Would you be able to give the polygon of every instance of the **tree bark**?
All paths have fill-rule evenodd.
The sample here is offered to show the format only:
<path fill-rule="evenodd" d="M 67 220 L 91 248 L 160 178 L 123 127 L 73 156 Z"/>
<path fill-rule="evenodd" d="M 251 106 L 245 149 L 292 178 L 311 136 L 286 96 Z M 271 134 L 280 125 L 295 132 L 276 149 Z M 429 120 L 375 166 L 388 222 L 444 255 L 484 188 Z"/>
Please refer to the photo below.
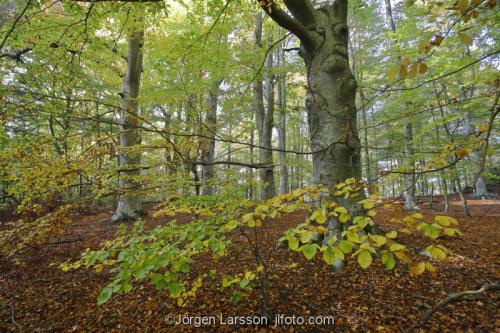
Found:
<path fill-rule="evenodd" d="M 214 162 L 215 158 L 215 147 L 216 143 L 215 139 L 215 135 L 217 128 L 217 108 L 219 96 L 220 85 L 223 80 L 219 80 L 214 82 L 209 91 L 209 94 L 207 100 L 207 106 L 205 124 L 208 134 L 209 139 L 207 141 L 202 157 L 203 161 L 209 163 Z M 203 184 L 202 191 L 202 195 L 214 195 L 215 191 L 214 184 L 212 183 L 215 175 L 215 165 L 212 164 L 202 165 L 202 180 Z"/>
<path fill-rule="evenodd" d="M 419 208 L 416 202 L 416 183 L 414 154 L 413 143 L 413 127 L 410 118 L 404 126 L 405 149 L 406 161 L 410 166 L 409 173 L 405 174 L 403 178 L 404 180 L 404 189 L 403 191 L 404 195 L 405 207 L 406 209 L 415 210 L 419 209 Z M 386 13 L 389 27 L 392 32 L 396 34 L 396 27 L 395 22 L 393 17 L 392 8 L 390 0 L 385 0 Z M 400 62 L 400 56 L 397 61 Z"/>
<path fill-rule="evenodd" d="M 274 105 L 274 79 L 273 75 L 269 73 L 266 78 L 266 93 L 267 109 L 264 104 L 264 88 L 261 78 L 256 79 L 253 85 L 255 105 L 254 106 L 256 118 L 256 124 L 259 140 L 259 146 L 264 147 L 259 149 L 259 163 L 272 164 L 272 149 L 271 151 Z M 265 200 L 274 196 L 275 192 L 273 168 L 264 168 L 260 170 L 260 179 L 263 183 L 261 187 L 260 196 L 260 200 Z M 254 42 L 257 50 L 262 47 L 262 14 L 258 13 L 255 17 L 255 25 Z M 272 67 L 273 58 L 270 52 L 266 61 L 266 68 Z"/>
<path fill-rule="evenodd" d="M 139 142 L 139 137 L 138 128 L 139 123 L 138 114 L 138 102 L 141 72 L 142 72 L 142 61 L 143 27 L 132 32 L 129 38 L 129 42 L 127 63 L 127 71 L 123 86 L 123 91 L 121 95 L 121 128 L 120 141 L 119 164 L 121 170 L 119 176 L 119 186 L 120 196 L 115 214 L 112 216 L 111 221 L 114 222 L 125 220 L 135 220 L 143 215 L 142 200 L 141 196 L 136 193 L 141 187 L 141 185 L 135 178 L 140 175 L 141 153 L 134 148 Z"/>
<path fill-rule="evenodd" d="M 280 73 L 278 80 L 278 105 L 279 109 L 278 120 L 278 146 L 280 150 L 279 154 L 280 172 L 280 195 L 289 192 L 289 177 L 285 151 L 286 149 L 286 80 L 286 74 Z M 277 67 L 283 66 L 285 60 L 284 55 L 283 47 L 281 44 L 278 50 Z"/>

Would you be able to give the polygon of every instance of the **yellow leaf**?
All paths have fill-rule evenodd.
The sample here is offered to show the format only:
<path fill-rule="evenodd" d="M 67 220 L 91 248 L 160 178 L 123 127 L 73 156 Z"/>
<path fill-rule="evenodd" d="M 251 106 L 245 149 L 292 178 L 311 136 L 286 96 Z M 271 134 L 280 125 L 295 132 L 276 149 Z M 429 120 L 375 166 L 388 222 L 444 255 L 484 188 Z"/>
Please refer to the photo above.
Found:
<path fill-rule="evenodd" d="M 376 235 L 370 235 L 369 237 L 372 242 L 378 247 L 379 247 L 385 244 L 387 240 L 384 236 Z"/>
<path fill-rule="evenodd" d="M 288 245 L 290 249 L 294 251 L 298 249 L 299 244 L 298 239 L 292 236 L 288 240 Z"/>
<path fill-rule="evenodd" d="M 393 243 L 390 247 L 391 248 L 389 248 L 391 252 L 394 252 L 402 250 L 406 247 L 405 246 L 401 244 L 397 243 Z"/>
<path fill-rule="evenodd" d="M 345 213 L 341 213 L 339 216 L 339 220 L 342 224 L 343 223 L 347 222 L 350 218 L 351 217 L 350 215 Z"/>
<path fill-rule="evenodd" d="M 411 276 L 417 276 L 423 274 L 425 270 L 426 266 L 424 262 L 420 262 L 412 265 L 411 266 L 409 271 Z"/>
<path fill-rule="evenodd" d="M 372 201 L 367 200 L 363 200 L 359 202 L 361 203 L 363 208 L 366 209 L 370 209 L 374 207 L 375 205 L 376 204 Z"/>
<path fill-rule="evenodd" d="M 436 276 L 436 271 L 437 271 L 435 267 L 429 262 L 425 262 L 425 269 L 430 272 L 432 276 Z"/>
<path fill-rule="evenodd" d="M 412 217 L 415 219 L 422 219 L 423 217 L 424 216 L 420 213 L 416 213 L 411 216 Z"/>
<path fill-rule="evenodd" d="M 395 231 L 391 231 L 387 232 L 385 236 L 388 238 L 393 239 L 397 238 L 397 232 Z"/>
<path fill-rule="evenodd" d="M 490 126 L 487 124 L 483 124 L 479 126 L 479 131 L 481 132 L 485 132 L 489 130 Z"/>
<path fill-rule="evenodd" d="M 466 157 L 470 155 L 471 151 L 469 148 L 457 148 L 455 152 L 456 152 L 457 157 L 462 158 L 462 157 Z"/>
<path fill-rule="evenodd" d="M 312 216 L 311 214 L 311 219 L 316 221 L 316 222 L 320 224 L 324 224 L 326 222 L 327 218 L 326 214 L 326 210 L 323 208 L 324 209 L 319 209 L 313 212 Z"/>
<path fill-rule="evenodd" d="M 427 251 L 431 254 L 432 258 L 433 258 L 440 261 L 445 261 L 447 258 L 447 256 L 445 252 L 441 249 L 432 245 L 427 248 Z"/>

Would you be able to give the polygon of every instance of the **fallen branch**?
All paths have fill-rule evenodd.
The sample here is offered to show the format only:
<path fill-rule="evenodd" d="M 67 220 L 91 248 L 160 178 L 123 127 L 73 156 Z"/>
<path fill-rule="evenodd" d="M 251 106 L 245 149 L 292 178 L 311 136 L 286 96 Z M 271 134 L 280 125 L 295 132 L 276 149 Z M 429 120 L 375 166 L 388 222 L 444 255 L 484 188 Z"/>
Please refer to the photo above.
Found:
<path fill-rule="evenodd" d="M 16 322 L 15 317 L 14 310 L 14 306 L 10 303 L 6 304 L 7 307 L 10 307 L 11 312 L 11 316 L 10 320 L 17 328 L 21 333 L 22 331 L 22 329 L 20 325 Z"/>
<path fill-rule="evenodd" d="M 408 328 L 405 333 L 413 332 L 412 331 L 425 325 L 432 315 L 438 310 L 446 306 L 450 303 L 463 300 L 469 300 L 474 299 L 474 297 L 489 290 L 495 291 L 500 290 L 500 282 L 494 282 L 496 283 L 487 284 L 483 285 L 480 289 L 476 290 L 470 290 L 450 295 L 442 300 L 435 306 L 426 311 L 423 317 L 419 321 Z"/>

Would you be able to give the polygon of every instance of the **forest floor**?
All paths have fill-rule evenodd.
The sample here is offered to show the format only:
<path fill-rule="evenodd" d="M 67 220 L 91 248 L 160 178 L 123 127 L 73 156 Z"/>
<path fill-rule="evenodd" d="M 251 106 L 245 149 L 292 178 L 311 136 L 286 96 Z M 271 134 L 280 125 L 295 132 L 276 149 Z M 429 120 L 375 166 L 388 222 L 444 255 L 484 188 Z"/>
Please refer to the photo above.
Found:
<path fill-rule="evenodd" d="M 427 309 L 449 294 L 477 288 L 485 284 L 500 280 L 499 268 L 500 248 L 499 244 L 500 200 L 470 200 L 472 217 L 464 218 L 458 201 L 453 201 L 451 215 L 458 219 L 464 235 L 457 238 L 443 238 L 442 243 L 453 251 L 448 263 L 438 263 L 438 275 L 433 279 L 428 273 L 414 279 L 401 267 L 389 272 L 382 268 L 378 260 L 368 270 L 363 270 L 351 259 L 345 272 L 333 273 L 318 254 L 314 261 L 307 261 L 301 253 L 284 250 L 272 251 L 271 261 L 275 269 L 272 277 L 271 296 L 274 313 L 306 317 L 323 315 L 335 317 L 334 325 L 271 326 L 263 327 L 222 325 L 197 327 L 193 325 L 168 325 L 164 319 L 169 315 L 210 316 L 222 317 L 259 315 L 260 307 L 259 293 L 255 291 L 236 306 L 229 301 L 229 294 L 208 283 L 198 290 L 197 299 L 189 299 L 183 307 L 178 307 L 172 299 L 145 284 L 128 294 L 115 296 L 106 305 L 96 306 L 96 297 L 111 275 L 90 270 L 62 271 L 50 265 L 70 258 L 77 259 L 85 248 L 97 248 L 102 241 L 114 237 L 117 227 L 108 223 L 112 211 L 90 210 L 77 217 L 64 234 L 24 257 L 25 266 L 18 266 L 0 257 L 0 332 L 250 332 L 399 332 L 415 323 Z M 421 332 L 500 332 L 499 294 L 487 292 L 478 299 L 456 302 L 435 313 Z M 214 268 L 226 274 L 236 274 L 255 267 L 245 239 L 235 234 L 233 238 L 233 250 L 224 258 L 214 261 L 207 257 L 197 261 L 191 271 L 192 275 Z M 262 248 L 270 251 L 284 231 L 300 222 L 304 218 L 305 212 L 297 212 L 265 223 L 261 231 Z M 401 216 L 405 213 L 400 205 L 395 205 L 394 210 L 378 214 L 377 218 L 383 225 L 393 216 Z M 150 212 L 147 222 L 150 226 L 169 222 L 164 219 L 153 219 Z M 422 240 L 417 235 L 403 240 L 417 246 Z M 424 207 L 423 213 L 431 215 L 444 213 L 437 209 L 429 210 Z M 177 221 L 187 220 L 189 216 L 178 216 Z M 291 263 L 298 263 L 297 268 L 289 269 Z"/>

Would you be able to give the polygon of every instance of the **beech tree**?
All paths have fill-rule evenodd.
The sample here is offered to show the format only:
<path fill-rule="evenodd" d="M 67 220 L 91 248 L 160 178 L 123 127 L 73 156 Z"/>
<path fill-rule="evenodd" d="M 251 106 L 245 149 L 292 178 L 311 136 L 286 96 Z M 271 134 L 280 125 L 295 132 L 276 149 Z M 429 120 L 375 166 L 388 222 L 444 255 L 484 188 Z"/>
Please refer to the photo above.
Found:
<path fill-rule="evenodd" d="M 112 221 L 128 220 L 134 220 L 138 218 L 142 215 L 142 198 L 138 192 L 141 186 L 136 177 L 140 175 L 141 153 L 136 147 L 139 143 L 138 127 L 139 121 L 138 111 L 139 109 L 139 91 L 141 79 L 142 68 L 144 28 L 142 23 L 137 28 L 130 33 L 128 50 L 127 65 L 127 69 L 123 85 L 123 92 L 120 94 L 121 98 L 121 124 L 119 161 L 120 171 L 119 184 L 120 196 L 116 211 L 112 218 Z M 137 19 L 142 21 L 142 17 Z"/>
<path fill-rule="evenodd" d="M 300 54 L 305 63 L 307 79 L 307 94 L 305 103 L 307 111 L 311 146 L 313 153 L 313 182 L 329 186 L 332 190 L 334 185 L 352 177 L 359 178 L 361 174 L 360 155 L 360 145 L 356 122 L 356 112 L 355 101 L 357 84 L 349 66 L 348 43 L 348 29 L 347 22 L 348 0 L 331 1 L 285 0 L 284 4 L 291 14 L 290 15 L 278 6 L 275 1 L 260 1 L 261 7 L 280 26 L 294 34 L 301 42 Z"/>

